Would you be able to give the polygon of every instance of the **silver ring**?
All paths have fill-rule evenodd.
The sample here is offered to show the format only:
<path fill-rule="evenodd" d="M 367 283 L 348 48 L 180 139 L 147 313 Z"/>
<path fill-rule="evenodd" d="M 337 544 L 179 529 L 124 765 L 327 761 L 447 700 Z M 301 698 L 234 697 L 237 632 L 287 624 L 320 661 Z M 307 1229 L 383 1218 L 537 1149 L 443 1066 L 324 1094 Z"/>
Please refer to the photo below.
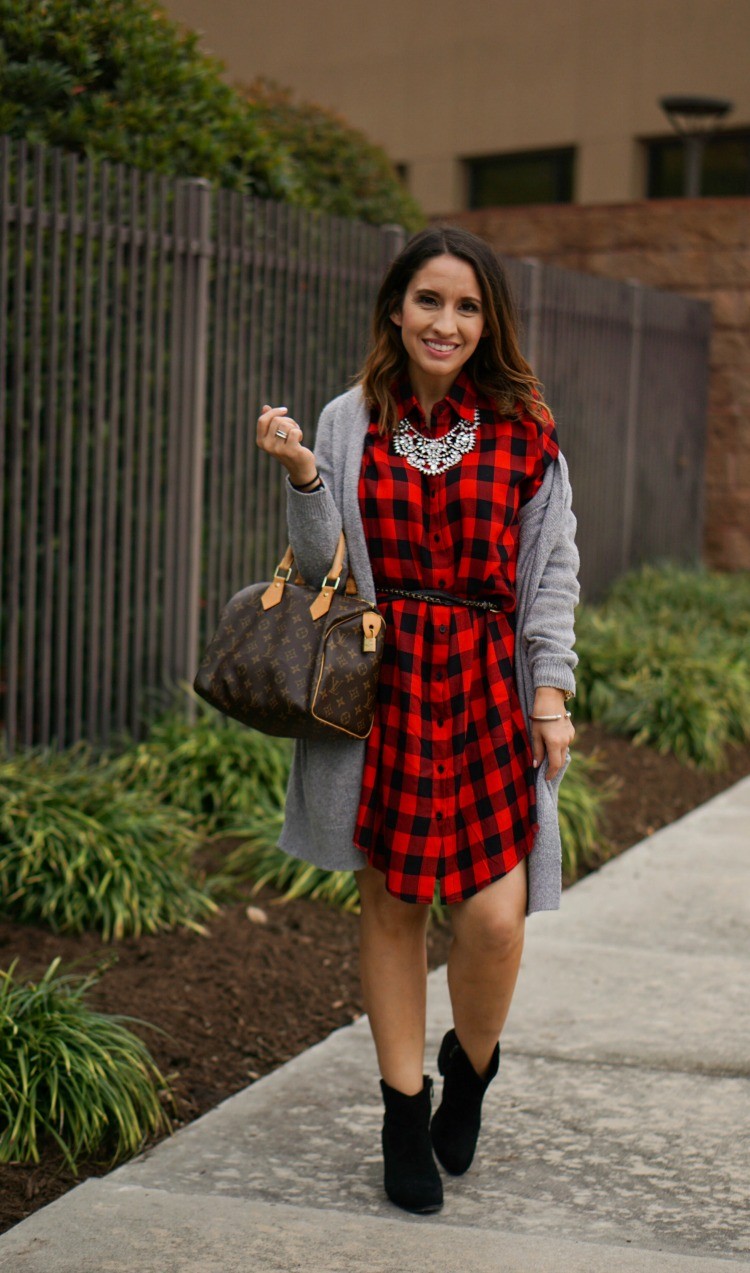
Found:
<path fill-rule="evenodd" d="M 275 435 L 285 440 L 286 440 L 288 436 L 288 432 L 280 429 L 275 429 Z"/>

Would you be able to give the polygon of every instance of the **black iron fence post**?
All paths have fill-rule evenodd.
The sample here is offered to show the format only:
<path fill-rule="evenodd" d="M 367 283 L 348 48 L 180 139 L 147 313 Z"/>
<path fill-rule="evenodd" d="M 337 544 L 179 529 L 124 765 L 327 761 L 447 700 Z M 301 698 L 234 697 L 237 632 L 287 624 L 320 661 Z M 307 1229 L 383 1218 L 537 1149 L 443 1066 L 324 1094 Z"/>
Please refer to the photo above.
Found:
<path fill-rule="evenodd" d="M 174 373 L 173 426 L 170 430 L 171 455 L 167 468 L 167 499 L 173 538 L 174 578 L 164 580 L 171 599 L 171 622 L 165 625 L 165 638 L 172 652 L 168 672 L 173 683 L 182 680 L 192 683 L 199 655 L 199 635 L 204 517 L 204 458 L 207 423 L 208 313 L 212 247 L 212 190 L 207 180 L 179 181 L 175 193 L 174 224 L 175 294 L 179 296 L 179 307 L 173 329 L 171 362 Z"/>

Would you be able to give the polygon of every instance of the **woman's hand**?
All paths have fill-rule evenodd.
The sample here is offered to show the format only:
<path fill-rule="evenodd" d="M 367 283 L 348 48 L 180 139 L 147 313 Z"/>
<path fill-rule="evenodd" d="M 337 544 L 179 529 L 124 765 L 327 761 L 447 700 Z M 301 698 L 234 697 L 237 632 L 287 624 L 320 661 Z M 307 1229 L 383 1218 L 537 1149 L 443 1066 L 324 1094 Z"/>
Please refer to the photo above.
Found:
<path fill-rule="evenodd" d="M 564 715 L 566 709 L 562 692 L 552 687 L 540 687 L 536 692 L 532 715 L 554 715 L 563 712 L 562 719 L 548 722 L 531 721 L 532 736 L 531 740 L 535 767 L 539 766 L 546 752 L 548 759 L 547 781 L 551 781 L 564 764 L 568 748 L 574 737 L 576 732 L 570 718 Z"/>
<path fill-rule="evenodd" d="M 298 424 L 288 416 L 286 407 L 272 407 L 265 404 L 257 422 L 256 440 L 258 447 L 278 459 L 289 472 L 290 480 L 297 485 L 302 485 L 313 480 L 316 473 L 316 462 L 314 454 L 310 449 L 302 445 L 302 430 Z M 277 430 L 284 432 L 284 437 L 275 435 Z"/>

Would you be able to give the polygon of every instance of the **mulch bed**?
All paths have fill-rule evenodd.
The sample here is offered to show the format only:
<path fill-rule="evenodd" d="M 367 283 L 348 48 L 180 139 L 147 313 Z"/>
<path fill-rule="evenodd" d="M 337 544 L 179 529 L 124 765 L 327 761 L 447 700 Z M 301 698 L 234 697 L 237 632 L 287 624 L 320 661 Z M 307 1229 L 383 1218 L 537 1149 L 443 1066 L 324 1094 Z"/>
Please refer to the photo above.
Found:
<path fill-rule="evenodd" d="M 0 920 L 0 967 L 18 958 L 18 974 L 34 978 L 58 955 L 82 972 L 117 957 L 89 997 L 93 1006 L 157 1023 L 166 1034 L 140 1028 L 162 1073 L 172 1077 L 177 1099 L 175 1128 L 191 1120 L 360 1015 L 362 1010 L 357 963 L 357 918 L 306 900 L 278 905 L 272 889 L 225 907 L 210 925 L 207 937 L 180 930 L 105 946 L 94 936 L 66 937 Z M 598 863 L 627 848 L 750 773 L 750 747 L 733 749 L 722 772 L 709 775 L 605 733 L 598 725 L 580 725 L 574 744 L 578 752 L 599 757 L 601 781 L 611 781 L 615 792 L 606 807 Z M 65 1168 L 57 1151 L 48 1150 L 38 1166 L 0 1165 L 0 1233 L 68 1190 L 82 1179 L 107 1172 L 106 1163 L 82 1163 L 78 1179 Z M 428 937 L 430 968 L 444 964 L 451 939 L 447 928 L 431 924 Z M 246 912 L 249 903 L 265 911 L 267 923 L 251 922 Z"/>

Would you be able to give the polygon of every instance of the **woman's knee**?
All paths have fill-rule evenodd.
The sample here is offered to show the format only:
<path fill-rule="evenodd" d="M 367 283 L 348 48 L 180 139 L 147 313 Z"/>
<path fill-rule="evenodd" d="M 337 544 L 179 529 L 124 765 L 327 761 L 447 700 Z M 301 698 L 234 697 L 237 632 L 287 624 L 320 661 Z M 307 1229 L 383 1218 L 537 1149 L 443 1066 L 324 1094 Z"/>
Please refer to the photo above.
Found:
<path fill-rule="evenodd" d="M 525 916 L 502 912 L 485 916 L 479 921 L 475 938 L 481 945 L 482 949 L 490 955 L 502 958 L 512 953 L 523 943 L 525 932 Z"/>
<path fill-rule="evenodd" d="M 524 942 L 526 910 L 525 892 L 518 889 L 501 889 L 505 880 L 499 880 L 463 903 L 459 903 L 453 918 L 453 931 L 458 939 L 473 946 L 477 954 L 502 958 L 514 952 Z"/>

